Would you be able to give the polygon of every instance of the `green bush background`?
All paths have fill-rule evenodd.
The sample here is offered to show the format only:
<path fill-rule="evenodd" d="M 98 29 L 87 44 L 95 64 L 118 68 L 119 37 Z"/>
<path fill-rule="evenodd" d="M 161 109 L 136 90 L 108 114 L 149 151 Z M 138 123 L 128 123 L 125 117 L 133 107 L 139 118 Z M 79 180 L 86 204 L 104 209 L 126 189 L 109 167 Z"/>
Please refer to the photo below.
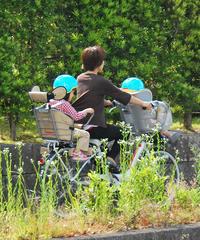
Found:
<path fill-rule="evenodd" d="M 157 0 L 153 1 L 147 0 L 101 0 L 97 1 L 87 0 L 81 0 L 77 1 L 71 0 L 48 1 L 1 0 L 0 23 L 0 115 L 5 116 L 9 123 L 11 129 L 15 128 L 20 119 L 27 118 L 30 114 L 30 103 L 27 93 L 33 85 L 38 85 L 44 90 L 50 89 L 53 80 L 58 74 L 67 73 L 76 76 L 81 73 L 80 53 L 85 47 L 98 44 L 105 48 L 107 55 L 104 75 L 113 81 L 116 85 L 120 86 L 121 81 L 130 76 L 137 76 L 144 80 L 146 86 L 152 90 L 155 98 L 166 100 L 181 111 L 186 113 L 195 110 L 199 110 L 200 96 L 199 64 L 200 20 L 198 12 L 200 7 L 200 2 L 195 0 Z"/>

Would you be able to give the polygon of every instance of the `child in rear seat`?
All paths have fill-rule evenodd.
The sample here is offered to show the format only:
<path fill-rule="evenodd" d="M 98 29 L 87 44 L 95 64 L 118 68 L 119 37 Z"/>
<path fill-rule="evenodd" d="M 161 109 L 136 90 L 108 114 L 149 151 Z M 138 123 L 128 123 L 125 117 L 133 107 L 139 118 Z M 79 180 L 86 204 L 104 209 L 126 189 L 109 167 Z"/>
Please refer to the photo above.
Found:
<path fill-rule="evenodd" d="M 63 87 L 66 89 L 67 93 L 64 99 L 58 101 L 56 100 L 50 100 L 49 105 L 59 110 L 69 116 L 74 120 L 77 121 L 83 118 L 88 114 L 93 114 L 94 110 L 92 108 L 88 108 L 82 111 L 77 112 L 72 106 L 70 102 L 71 102 L 77 87 L 77 81 L 73 76 L 67 75 L 60 75 L 55 79 L 53 84 L 53 88 L 59 87 Z M 87 160 L 88 158 L 89 142 L 90 136 L 89 132 L 86 131 L 81 129 L 75 128 L 74 131 L 74 138 L 77 139 L 77 143 L 76 148 L 73 152 L 72 155 L 73 159 L 82 160 Z"/>
<path fill-rule="evenodd" d="M 169 107 L 166 103 L 158 101 L 155 101 L 156 104 L 157 102 L 157 106 L 156 123 L 161 127 L 160 134 L 163 136 L 168 138 L 171 143 L 175 143 L 179 137 L 181 135 L 178 133 L 171 133 L 168 129 L 169 126 L 171 122 L 172 123 L 171 113 L 172 112 L 169 112 L 169 116 L 167 116 L 168 112 L 166 111 L 170 111 Z M 130 77 L 132 78 L 125 79 L 122 83 L 121 87 L 123 91 L 125 91 L 129 93 L 142 90 L 144 89 L 144 85 L 143 81 L 138 78 L 134 77 Z M 166 119 L 167 117 L 171 118 L 170 120 L 169 118 L 169 122 L 167 125 L 167 121 Z"/>

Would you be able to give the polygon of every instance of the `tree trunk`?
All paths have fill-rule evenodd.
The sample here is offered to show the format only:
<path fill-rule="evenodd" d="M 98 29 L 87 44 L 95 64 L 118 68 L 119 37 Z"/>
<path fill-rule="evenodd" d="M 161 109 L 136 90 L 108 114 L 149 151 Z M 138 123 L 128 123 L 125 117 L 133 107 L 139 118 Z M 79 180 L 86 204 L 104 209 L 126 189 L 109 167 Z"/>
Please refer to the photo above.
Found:
<path fill-rule="evenodd" d="M 184 115 L 184 127 L 189 130 L 192 130 L 192 112 L 185 112 Z"/>
<path fill-rule="evenodd" d="M 10 137 L 14 142 L 16 139 L 16 117 L 13 115 L 15 114 L 9 113 L 8 116 L 9 125 L 10 129 Z"/>

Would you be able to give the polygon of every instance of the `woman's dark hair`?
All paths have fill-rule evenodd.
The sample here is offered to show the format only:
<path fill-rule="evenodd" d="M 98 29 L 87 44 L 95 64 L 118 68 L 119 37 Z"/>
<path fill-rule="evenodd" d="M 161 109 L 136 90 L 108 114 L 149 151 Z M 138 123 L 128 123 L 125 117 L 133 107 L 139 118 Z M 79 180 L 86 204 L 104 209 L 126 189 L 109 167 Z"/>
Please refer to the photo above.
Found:
<path fill-rule="evenodd" d="M 83 64 L 84 70 L 86 71 L 90 70 L 91 71 L 100 66 L 101 66 L 102 62 L 103 62 L 105 57 L 105 53 L 104 49 L 99 46 L 92 46 L 94 47 L 89 47 L 84 49 L 81 55 L 81 59 Z"/>

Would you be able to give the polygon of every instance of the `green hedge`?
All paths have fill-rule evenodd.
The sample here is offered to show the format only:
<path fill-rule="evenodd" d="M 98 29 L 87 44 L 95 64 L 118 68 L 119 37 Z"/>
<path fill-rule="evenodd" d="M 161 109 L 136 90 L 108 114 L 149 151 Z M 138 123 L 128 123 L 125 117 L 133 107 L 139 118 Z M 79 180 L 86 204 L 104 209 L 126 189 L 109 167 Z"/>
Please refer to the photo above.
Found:
<path fill-rule="evenodd" d="M 115 85 L 120 85 L 121 81 L 130 76 L 138 76 L 144 80 L 146 86 L 152 90 L 156 98 L 168 100 L 173 105 L 177 104 L 184 111 L 189 111 L 198 108 L 200 101 L 200 87 L 198 75 L 199 65 L 199 39 L 200 35 L 198 10 L 200 6 L 199 1 L 191 0 L 173 0 L 169 1 L 163 0 L 148 1 L 144 0 L 122 0 L 118 1 L 104 0 L 96 1 L 88 0 L 72 1 L 74 0 L 46 1 L 37 0 L 33 1 L 14 0 L 6 1 L 1 1 L 0 19 L 1 23 L 0 30 L 0 112 L 2 116 L 7 116 L 10 123 L 17 123 L 20 117 L 26 117 L 29 112 L 30 103 L 27 93 L 33 85 L 39 85 L 44 89 L 49 89 L 54 78 L 59 74 L 68 73 L 76 76 L 81 72 L 80 53 L 84 48 L 90 45 L 98 44 L 104 47 L 107 53 L 105 69 L 105 76 L 114 81 Z"/>

